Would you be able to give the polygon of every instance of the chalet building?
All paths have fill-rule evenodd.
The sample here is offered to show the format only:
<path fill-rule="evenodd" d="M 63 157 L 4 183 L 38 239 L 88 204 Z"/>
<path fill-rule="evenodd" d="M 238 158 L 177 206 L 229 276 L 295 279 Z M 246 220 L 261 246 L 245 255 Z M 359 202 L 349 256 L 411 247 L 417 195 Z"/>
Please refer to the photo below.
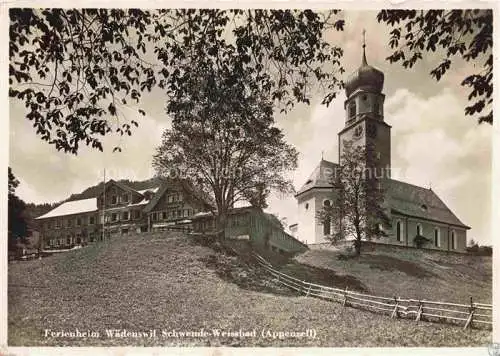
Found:
<path fill-rule="evenodd" d="M 227 225 L 224 232 L 227 239 L 247 240 L 253 245 L 257 245 L 265 249 L 271 250 L 278 253 L 294 253 L 307 251 L 308 247 L 298 240 L 284 231 L 282 226 L 278 219 L 271 214 L 265 213 L 259 208 L 248 206 L 249 207 L 234 208 L 229 211 Z M 213 215 L 208 212 L 201 212 L 192 217 L 193 228 L 194 232 L 203 234 L 215 231 L 215 221 Z"/>
<path fill-rule="evenodd" d="M 175 225 L 188 230 L 192 229 L 191 219 L 195 214 L 208 208 L 210 206 L 204 201 L 195 200 L 193 194 L 188 193 L 194 190 L 185 184 L 185 182 L 177 182 L 163 185 L 157 193 L 145 207 L 144 212 L 147 216 L 147 222 L 148 230 L 152 231 L 156 231 L 169 228 Z"/>
<path fill-rule="evenodd" d="M 147 215 L 144 211 L 145 206 L 152 200 L 159 187 L 138 191 L 135 190 L 122 183 L 110 179 L 105 185 L 101 194 L 96 198 L 98 207 L 100 211 L 100 225 L 104 227 L 104 237 L 112 235 L 122 234 L 126 234 L 130 232 L 144 232 L 148 231 L 148 226 Z"/>
<path fill-rule="evenodd" d="M 96 197 L 65 202 L 42 216 L 36 218 L 41 236 L 44 248 L 59 248 L 88 243 L 115 235 L 121 235 L 133 232 L 137 233 L 157 230 L 174 225 L 181 225 L 187 228 L 191 227 L 189 218 L 201 210 L 206 209 L 207 205 L 194 202 L 186 193 L 186 189 L 171 181 L 164 180 L 157 186 L 142 190 L 136 190 L 120 182 L 112 180 L 106 182 L 101 192 Z"/>
<path fill-rule="evenodd" d="M 84 244 L 98 239 L 101 233 L 101 229 L 99 225 L 99 216 L 97 206 L 97 201 L 94 197 L 89 199 L 85 199 L 65 202 L 47 213 L 37 218 L 38 226 L 43 243 L 41 244 L 45 248 L 57 248 L 70 247 L 76 244 Z"/>
<path fill-rule="evenodd" d="M 424 188 L 390 178 L 391 158 L 391 126 L 384 121 L 384 96 L 383 92 L 384 74 L 367 63 L 364 44 L 361 66 L 346 81 L 345 89 L 347 98 L 344 104 L 345 110 L 345 126 L 338 134 L 339 145 L 338 158 L 340 163 L 345 142 L 350 141 L 369 150 L 374 150 L 375 161 L 366 161 L 365 166 L 377 173 L 385 195 L 384 204 L 392 226 L 390 231 L 386 231 L 388 237 L 373 242 L 407 246 L 415 246 L 415 236 L 422 236 L 430 241 L 421 247 L 445 251 L 466 252 L 466 233 L 469 227 L 460 220 L 432 189 Z M 292 233 L 301 241 L 307 244 L 316 244 L 328 242 L 328 238 L 333 232 L 330 221 L 320 222 L 317 215 L 324 207 L 333 204 L 334 191 L 331 183 L 339 168 L 339 164 L 321 159 L 318 165 L 295 196 L 298 204 L 298 223 L 291 226 Z"/>

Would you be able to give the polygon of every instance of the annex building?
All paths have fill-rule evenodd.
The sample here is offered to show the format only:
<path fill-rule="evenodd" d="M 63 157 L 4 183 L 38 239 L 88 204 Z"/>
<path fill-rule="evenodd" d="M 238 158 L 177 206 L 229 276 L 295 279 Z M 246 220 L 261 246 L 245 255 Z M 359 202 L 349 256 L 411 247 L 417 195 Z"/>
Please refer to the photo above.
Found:
<path fill-rule="evenodd" d="M 111 180 L 105 183 L 99 194 L 92 198 L 68 200 L 47 213 L 36 218 L 43 243 L 43 248 L 48 249 L 70 248 L 76 245 L 84 245 L 116 236 L 132 233 L 152 232 L 164 230 L 173 230 L 189 232 L 193 234 L 209 235 L 215 232 L 215 219 L 210 210 L 208 199 L 201 201 L 193 197 L 203 195 L 181 180 L 161 179 L 158 184 L 145 189 L 137 190 L 119 181 Z M 271 214 L 266 213 L 259 208 L 249 206 L 230 209 L 224 236 L 228 239 L 245 240 L 256 246 L 282 254 L 300 252 L 307 250 L 307 246 L 285 232 L 279 220 Z"/>
<path fill-rule="evenodd" d="M 462 252 L 466 252 L 466 233 L 469 227 L 460 220 L 432 189 L 421 187 L 390 178 L 391 158 L 391 126 L 384 121 L 384 103 L 385 95 L 383 94 L 384 74 L 367 63 L 364 44 L 361 66 L 350 75 L 345 86 L 346 100 L 344 104 L 345 112 L 345 127 L 338 133 L 339 147 L 338 157 L 340 162 L 343 152 L 344 142 L 348 140 L 371 150 L 376 162 L 366 162 L 367 166 L 372 165 L 375 170 L 386 172 L 385 176 L 380 180 L 385 193 L 385 206 L 392 225 L 391 230 L 386 232 L 388 237 L 373 241 L 392 245 L 414 246 L 413 238 L 418 235 L 423 236 L 431 241 L 422 247 L 440 250 Z M 329 222 L 321 223 L 317 217 L 322 208 L 332 203 L 333 187 L 331 183 L 334 175 L 338 170 L 339 164 L 322 159 L 295 196 L 298 204 L 298 222 L 290 227 L 294 236 L 307 244 L 319 244 L 328 242 L 328 236 L 333 233 Z"/>

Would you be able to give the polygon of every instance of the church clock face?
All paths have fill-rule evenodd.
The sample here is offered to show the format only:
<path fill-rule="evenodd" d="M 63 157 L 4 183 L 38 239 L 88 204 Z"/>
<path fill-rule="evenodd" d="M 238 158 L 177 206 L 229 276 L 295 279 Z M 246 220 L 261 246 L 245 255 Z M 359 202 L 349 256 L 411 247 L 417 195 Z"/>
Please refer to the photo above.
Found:
<path fill-rule="evenodd" d="M 353 137 L 354 135 L 354 138 L 358 139 L 362 137 L 363 135 L 363 127 L 362 125 L 358 125 L 354 130 Z"/>
<path fill-rule="evenodd" d="M 371 138 L 376 138 L 377 134 L 377 126 L 375 124 L 371 123 L 367 125 L 367 135 Z"/>

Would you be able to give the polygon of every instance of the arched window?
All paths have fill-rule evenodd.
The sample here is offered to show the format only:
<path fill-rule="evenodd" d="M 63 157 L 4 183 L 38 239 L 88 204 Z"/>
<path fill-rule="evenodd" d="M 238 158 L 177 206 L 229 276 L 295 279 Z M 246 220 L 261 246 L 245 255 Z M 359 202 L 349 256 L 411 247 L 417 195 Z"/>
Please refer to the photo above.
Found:
<path fill-rule="evenodd" d="M 373 112 L 376 114 L 380 114 L 380 109 L 379 102 L 377 98 L 376 97 L 373 103 Z"/>
<path fill-rule="evenodd" d="M 351 101 L 348 106 L 348 117 L 350 121 L 356 117 L 356 105 L 355 101 Z"/>
<path fill-rule="evenodd" d="M 423 235 L 422 230 L 422 225 L 419 223 L 417 223 L 416 228 L 416 232 L 418 236 L 422 236 Z"/>
<path fill-rule="evenodd" d="M 452 249 L 456 249 L 456 234 L 454 230 L 452 230 L 451 235 L 451 247 Z"/>
<path fill-rule="evenodd" d="M 330 235 L 331 231 L 331 224 L 329 216 L 328 218 L 327 216 L 323 222 L 323 234 L 326 235 Z"/>
<path fill-rule="evenodd" d="M 437 226 L 434 230 L 434 244 L 436 247 L 440 247 L 441 246 L 440 235 L 440 230 Z"/>
<path fill-rule="evenodd" d="M 402 222 L 398 220 L 396 224 L 396 233 L 397 241 L 403 241 L 403 226 Z"/>

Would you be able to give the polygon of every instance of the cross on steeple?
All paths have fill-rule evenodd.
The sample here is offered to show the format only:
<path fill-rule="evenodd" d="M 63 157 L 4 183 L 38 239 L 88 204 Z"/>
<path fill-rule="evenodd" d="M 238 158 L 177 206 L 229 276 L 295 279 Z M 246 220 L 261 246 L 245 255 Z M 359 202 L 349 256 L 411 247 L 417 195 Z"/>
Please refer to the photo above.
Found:
<path fill-rule="evenodd" d="M 367 65 L 366 55 L 365 50 L 366 45 L 366 41 L 365 34 L 366 36 L 366 31 L 364 28 L 362 32 L 363 38 L 363 44 L 362 46 L 363 50 L 362 65 Z"/>

